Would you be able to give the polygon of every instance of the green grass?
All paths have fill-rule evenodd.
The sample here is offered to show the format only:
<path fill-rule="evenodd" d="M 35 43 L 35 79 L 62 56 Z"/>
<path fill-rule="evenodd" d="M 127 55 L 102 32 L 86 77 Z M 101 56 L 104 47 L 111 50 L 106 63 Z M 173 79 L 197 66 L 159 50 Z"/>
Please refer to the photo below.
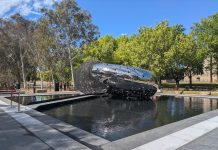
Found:
<path fill-rule="evenodd" d="M 180 91 L 174 90 L 164 90 L 163 93 L 166 94 L 186 94 L 201 95 L 207 95 L 218 96 L 218 92 L 214 91 L 211 92 L 207 90 L 208 91 L 194 91 L 196 90 L 188 91 L 184 91 L 178 90 Z"/>
<path fill-rule="evenodd" d="M 210 90 L 218 90 L 218 83 L 211 83 L 213 84 L 209 83 L 194 83 L 193 82 L 192 87 L 191 89 L 189 88 L 189 84 L 183 83 L 182 82 L 179 86 L 179 89 L 185 90 L 199 90 L 199 91 L 201 90 L 205 91 Z M 175 89 L 176 85 L 175 83 L 163 83 L 161 87 L 164 88 Z"/>

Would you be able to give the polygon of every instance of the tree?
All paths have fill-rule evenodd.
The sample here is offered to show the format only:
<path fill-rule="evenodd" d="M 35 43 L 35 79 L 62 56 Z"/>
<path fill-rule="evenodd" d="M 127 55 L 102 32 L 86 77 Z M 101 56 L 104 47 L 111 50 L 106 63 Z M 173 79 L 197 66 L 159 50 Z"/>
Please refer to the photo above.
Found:
<path fill-rule="evenodd" d="M 114 52 L 117 48 L 117 43 L 116 39 L 109 35 L 107 35 L 100 38 L 96 41 L 84 47 L 83 52 L 84 56 L 84 60 L 97 60 L 109 63 L 112 63 L 113 61 L 113 54 Z"/>
<path fill-rule="evenodd" d="M 56 55 L 57 51 L 57 46 L 54 34 L 49 28 L 48 23 L 48 21 L 44 19 L 39 20 L 34 31 L 32 42 L 33 47 L 32 48 L 32 54 L 31 58 L 33 58 L 33 63 L 36 64 L 38 69 L 41 81 L 41 90 L 43 86 L 43 71 L 44 71 L 48 70 L 51 75 L 53 83 L 54 85 L 54 69 L 57 59 Z"/>
<path fill-rule="evenodd" d="M 141 47 L 140 42 L 139 36 L 136 34 L 129 37 L 125 36 L 127 35 L 122 36 L 117 39 L 118 47 L 116 51 L 114 53 L 114 60 L 115 62 L 120 64 L 129 65 L 137 67 L 142 67 L 145 63 L 144 61 L 146 57 L 145 56 L 146 54 Z"/>
<path fill-rule="evenodd" d="M 7 68 L 10 70 L 11 68 L 11 73 L 15 75 L 17 80 L 20 82 L 22 77 L 22 79 L 24 84 L 24 89 L 26 85 L 26 78 L 28 74 L 28 72 L 32 72 L 33 68 L 33 66 L 29 64 L 29 61 L 27 57 L 30 51 L 29 52 L 29 48 L 28 43 L 31 38 L 34 28 L 34 22 L 28 21 L 18 14 L 14 14 L 10 19 L 6 20 L 1 19 L 1 25 L 0 34 L 2 35 L 1 39 L 2 47 L 4 51 L 4 55 L 7 60 L 7 64 L 11 67 Z"/>
<path fill-rule="evenodd" d="M 14 31 L 16 40 L 18 40 L 19 50 L 19 55 L 21 64 L 21 68 L 23 81 L 24 89 L 26 86 L 26 80 L 25 67 L 24 60 L 27 56 L 30 51 L 28 43 L 29 43 L 29 38 L 30 40 L 34 29 L 34 23 L 30 21 L 25 19 L 19 14 L 15 14 L 15 15 L 10 18 L 12 18 L 13 26 Z"/>
<path fill-rule="evenodd" d="M 169 66 L 168 58 L 167 54 L 176 41 L 175 42 L 176 37 L 182 34 L 183 34 L 184 29 L 182 25 L 178 25 L 170 26 L 169 25 L 168 21 L 161 21 L 160 23 L 156 25 L 157 26 L 153 28 L 149 27 L 141 27 L 139 30 L 139 41 L 140 49 L 138 49 L 140 56 L 144 56 L 140 59 L 143 63 L 141 67 L 151 70 L 154 74 L 159 85 L 161 84 L 161 81 L 164 75 L 167 73 Z"/>
<path fill-rule="evenodd" d="M 73 73 L 74 59 L 80 54 L 81 50 L 81 49 L 84 45 L 93 42 L 91 41 L 95 41 L 98 36 L 98 28 L 92 23 L 91 19 L 91 15 L 86 11 L 81 9 L 74 0 L 64 0 L 59 3 L 55 3 L 54 9 L 49 10 L 43 9 L 44 14 L 43 18 L 48 20 L 49 24 L 49 27 L 55 34 L 57 42 L 61 49 L 68 52 L 68 56 L 71 72 L 72 84 L 74 87 L 74 78 Z"/>
<path fill-rule="evenodd" d="M 10 29 L 8 25 L 9 25 L 9 22 L 5 20 L 1 19 L 0 20 L 0 56 L 0 61 L 1 59 L 0 68 L 0 85 L 3 86 L 11 85 L 13 81 L 18 80 L 20 79 L 15 75 L 18 74 L 19 74 L 19 69 L 17 69 L 18 66 L 15 67 L 14 64 L 15 59 L 10 57 L 12 57 L 12 55 L 9 55 L 11 50 L 13 49 L 13 47 L 11 39 L 8 34 L 8 30 Z"/>
<path fill-rule="evenodd" d="M 216 13 L 216 14 L 205 19 L 202 19 L 200 23 L 196 23 L 193 28 L 193 34 L 195 35 L 198 42 L 199 47 L 204 50 L 208 54 L 207 57 L 209 57 L 209 66 L 207 67 L 210 71 L 210 82 L 214 81 L 213 80 L 213 72 L 218 73 L 218 72 L 216 69 L 214 72 L 214 69 L 218 68 L 217 65 L 218 67 L 218 13 Z"/>
<path fill-rule="evenodd" d="M 160 86 L 162 77 L 168 70 L 170 64 L 168 60 L 169 60 L 167 54 L 170 50 L 173 45 L 174 45 L 176 41 L 175 40 L 179 35 L 183 34 L 183 31 L 184 29 L 182 25 L 169 26 L 169 25 L 168 21 L 161 21 L 153 30 L 152 37 L 149 44 L 149 53 L 148 53 L 150 58 L 149 68 L 154 72 L 158 80 L 158 83 Z"/>
<path fill-rule="evenodd" d="M 161 84 L 161 80 L 164 76 L 169 70 L 169 59 L 170 55 L 167 55 L 171 48 L 175 43 L 177 37 L 184 34 L 184 32 L 183 34 L 184 29 L 182 25 L 169 26 L 168 21 L 162 21 L 153 28 L 151 27 L 141 27 L 138 34 L 133 35 L 129 38 L 124 38 L 124 40 L 120 40 L 120 42 L 118 42 L 118 47 L 114 55 L 115 57 L 116 62 L 135 66 L 150 70 L 154 73 L 159 84 Z"/>
<path fill-rule="evenodd" d="M 201 49 L 199 49 L 193 35 L 192 34 L 188 35 L 180 34 L 180 35 L 176 37 L 174 45 L 171 48 L 166 54 L 167 61 L 169 64 L 169 69 L 168 74 L 170 71 L 172 76 L 173 76 L 175 80 L 180 79 L 184 76 L 181 75 L 187 75 L 189 78 L 190 87 L 192 87 L 192 76 L 196 74 L 201 74 L 203 73 L 203 69 L 204 53 Z"/>
<path fill-rule="evenodd" d="M 192 35 L 188 35 L 188 36 L 184 34 L 184 26 L 180 25 L 169 26 L 168 21 L 161 21 L 157 26 L 153 28 L 149 27 L 142 27 L 139 29 L 139 33 L 118 42 L 118 47 L 114 54 L 116 62 L 124 64 L 131 65 L 142 68 L 150 70 L 154 73 L 160 86 L 161 83 L 161 79 L 175 79 L 178 86 L 180 80 L 184 78 L 185 75 L 188 75 L 190 80 L 190 86 L 192 82 L 191 80 L 193 74 L 198 74 L 202 73 L 202 57 L 204 56 L 202 52 L 198 47 L 194 38 Z"/>

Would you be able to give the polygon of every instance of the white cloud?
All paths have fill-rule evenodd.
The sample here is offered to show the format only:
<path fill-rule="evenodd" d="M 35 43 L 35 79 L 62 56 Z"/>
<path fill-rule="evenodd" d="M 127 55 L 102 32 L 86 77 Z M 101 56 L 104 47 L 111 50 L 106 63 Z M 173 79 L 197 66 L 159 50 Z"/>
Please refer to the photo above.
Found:
<path fill-rule="evenodd" d="M 34 9 L 35 9 L 38 10 L 36 9 L 40 10 L 42 7 L 41 2 L 37 1 L 33 4 Z"/>
<path fill-rule="evenodd" d="M 5 18 L 9 17 L 14 14 L 17 13 L 19 13 L 24 16 L 35 15 L 40 15 L 40 12 L 41 8 L 45 7 L 47 8 L 51 8 L 54 3 L 55 2 L 59 2 L 62 0 L 0 0 L 0 16 L 1 18 Z"/>
<path fill-rule="evenodd" d="M 12 9 L 10 8 L 12 8 L 18 5 L 18 2 L 14 0 L 9 0 L 11 1 L 7 0 L 1 0 L 0 3 L 0 17 L 3 17 L 5 13 L 6 13 Z"/>
<path fill-rule="evenodd" d="M 19 7 L 18 8 L 18 13 L 19 11 L 21 15 L 24 16 L 28 16 L 31 12 L 32 7 L 29 7 L 27 3 L 24 4 Z"/>

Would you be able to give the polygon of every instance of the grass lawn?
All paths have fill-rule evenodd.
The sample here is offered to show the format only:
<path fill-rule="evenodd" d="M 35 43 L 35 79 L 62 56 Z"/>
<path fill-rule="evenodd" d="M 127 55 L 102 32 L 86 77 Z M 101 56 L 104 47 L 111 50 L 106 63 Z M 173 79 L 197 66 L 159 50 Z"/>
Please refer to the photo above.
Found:
<path fill-rule="evenodd" d="M 192 86 L 191 90 L 190 87 L 189 89 L 189 84 L 185 83 L 181 83 L 179 86 L 179 90 L 189 90 L 205 91 L 209 91 L 207 90 L 211 91 L 218 90 L 218 83 L 193 83 Z M 174 89 L 175 89 L 176 85 L 175 83 L 163 83 L 161 87 L 163 88 Z"/>

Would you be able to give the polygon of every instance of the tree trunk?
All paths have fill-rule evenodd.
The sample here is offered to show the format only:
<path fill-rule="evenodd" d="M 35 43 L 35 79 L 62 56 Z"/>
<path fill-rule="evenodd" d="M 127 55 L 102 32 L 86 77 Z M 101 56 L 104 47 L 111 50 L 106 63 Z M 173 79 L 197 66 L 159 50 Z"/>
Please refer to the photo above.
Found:
<path fill-rule="evenodd" d="M 192 74 L 190 70 L 189 72 L 189 76 L 188 74 L 189 78 L 189 87 L 192 88 Z"/>
<path fill-rule="evenodd" d="M 52 81 L 53 87 L 55 85 L 54 76 L 52 69 L 51 72 Z"/>
<path fill-rule="evenodd" d="M 216 63 L 217 63 L 216 73 L 217 75 L 217 83 L 218 81 L 218 59 Z"/>
<path fill-rule="evenodd" d="M 74 90 L 74 78 L 73 69 L 73 65 L 72 60 L 70 60 L 70 64 L 71 72 L 71 76 L 72 80 L 71 80 L 73 88 Z"/>
<path fill-rule="evenodd" d="M 210 64 L 209 70 L 210 68 L 210 83 L 214 82 L 213 81 L 213 58 L 211 54 L 210 59 L 210 63 L 209 66 Z"/>
<path fill-rule="evenodd" d="M 49 72 L 49 81 L 47 83 L 47 88 L 50 92 L 51 91 L 51 87 L 52 81 L 51 76 L 51 72 Z"/>
<path fill-rule="evenodd" d="M 43 88 L 43 79 L 41 71 L 40 70 L 40 74 L 41 86 L 41 91 Z"/>
<path fill-rule="evenodd" d="M 26 87 L 26 81 L 24 67 L 23 56 L 20 55 L 21 65 L 22 74 L 23 82 L 23 86 L 25 90 Z"/>
<path fill-rule="evenodd" d="M 70 48 L 68 48 L 69 55 L 69 59 L 71 72 L 71 82 L 74 90 L 74 76 L 73 71 L 74 73 L 73 68 L 73 61 L 72 61 Z"/>
<path fill-rule="evenodd" d="M 162 81 L 160 76 L 159 75 L 157 79 L 157 83 L 159 87 L 160 89 L 161 87 Z"/>
<path fill-rule="evenodd" d="M 24 53 L 22 56 L 21 45 L 20 40 L 19 43 L 19 47 L 20 55 L 21 67 L 23 82 L 23 86 L 25 90 L 26 87 L 26 80 L 25 76 L 24 63 Z"/>

